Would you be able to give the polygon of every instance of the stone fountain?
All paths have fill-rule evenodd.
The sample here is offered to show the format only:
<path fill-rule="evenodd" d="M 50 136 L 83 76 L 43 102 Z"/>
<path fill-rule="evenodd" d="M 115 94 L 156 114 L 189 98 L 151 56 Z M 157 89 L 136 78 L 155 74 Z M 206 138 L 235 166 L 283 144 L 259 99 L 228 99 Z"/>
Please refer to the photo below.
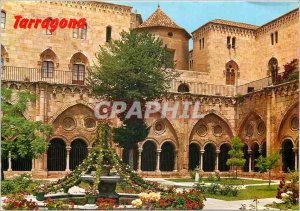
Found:
<path fill-rule="evenodd" d="M 99 197 L 106 198 L 111 198 L 117 201 L 118 201 L 119 197 L 119 194 L 116 193 L 116 186 L 119 181 L 120 181 L 120 176 L 118 175 L 110 175 L 110 173 L 106 174 L 104 174 L 102 173 L 100 177 L 100 181 L 98 185 Z M 90 174 L 82 174 L 80 177 L 81 181 L 84 181 L 92 185 L 94 183 L 95 179 L 95 175 L 93 172 Z"/>

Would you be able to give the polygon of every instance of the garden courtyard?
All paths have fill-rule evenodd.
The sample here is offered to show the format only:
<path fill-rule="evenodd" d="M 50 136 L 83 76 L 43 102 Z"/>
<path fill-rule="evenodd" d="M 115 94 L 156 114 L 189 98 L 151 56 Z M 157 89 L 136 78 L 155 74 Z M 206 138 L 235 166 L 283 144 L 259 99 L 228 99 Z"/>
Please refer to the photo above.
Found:
<path fill-rule="evenodd" d="M 295 173 L 290 173 L 288 178 L 292 181 L 278 180 L 272 180 L 269 187 L 268 181 L 260 179 L 219 177 L 218 174 L 213 174 L 208 177 L 201 178 L 196 183 L 194 178 L 186 178 L 182 179 L 176 178 L 145 178 L 145 181 L 156 183 L 161 186 L 174 191 L 172 192 L 155 192 L 146 190 L 139 192 L 127 184 L 121 181 L 117 184 L 116 191 L 119 196 L 118 200 L 100 197 L 93 202 L 89 202 L 90 184 L 86 182 L 81 182 L 66 191 L 64 188 L 55 193 L 51 193 L 44 196 L 45 197 L 40 200 L 37 192 L 38 188 L 41 184 L 46 186 L 58 180 L 55 179 L 49 180 L 33 180 L 29 174 L 24 174 L 7 180 L 2 183 L 2 196 L 1 200 L 3 209 L 46 209 L 50 210 L 79 209 L 174 209 L 193 209 L 216 210 L 283 210 L 288 209 L 299 210 L 298 200 L 293 204 L 294 193 L 290 194 L 289 191 L 296 191 L 288 184 L 294 184 L 293 180 L 298 178 Z M 19 207 L 14 207 L 13 203 L 17 203 Z"/>

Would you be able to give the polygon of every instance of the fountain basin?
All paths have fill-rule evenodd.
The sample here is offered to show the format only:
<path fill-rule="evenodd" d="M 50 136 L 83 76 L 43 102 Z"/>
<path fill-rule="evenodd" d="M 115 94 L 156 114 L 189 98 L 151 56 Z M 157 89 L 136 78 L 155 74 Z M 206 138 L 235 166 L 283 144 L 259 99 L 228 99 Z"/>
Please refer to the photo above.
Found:
<path fill-rule="evenodd" d="M 99 195 L 97 196 L 105 198 L 110 198 L 115 199 L 118 203 L 119 199 L 119 195 L 115 192 L 116 188 L 117 182 L 120 181 L 120 176 L 116 175 L 111 175 L 113 176 L 100 176 L 100 181 L 98 187 Z M 83 181 L 85 181 L 91 184 L 92 183 L 94 182 L 95 178 L 95 176 L 91 175 L 81 175 L 80 178 Z"/>

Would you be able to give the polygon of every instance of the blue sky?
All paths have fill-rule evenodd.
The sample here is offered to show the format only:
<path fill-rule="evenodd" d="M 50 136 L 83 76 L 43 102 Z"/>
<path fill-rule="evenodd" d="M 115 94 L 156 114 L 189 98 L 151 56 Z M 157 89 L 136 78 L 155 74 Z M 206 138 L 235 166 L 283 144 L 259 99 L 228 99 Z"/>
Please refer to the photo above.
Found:
<path fill-rule="evenodd" d="M 209 21 L 215 19 L 222 19 L 246 23 L 252 24 L 260 26 L 300 6 L 296 1 L 291 0 L 284 2 L 275 2 L 231 1 L 232 2 L 226 1 L 181 1 L 175 0 L 151 1 L 147 0 L 143 2 L 141 0 L 135 1 L 118 0 L 112 1 L 108 0 L 108 2 L 121 4 L 131 6 L 141 14 L 144 21 L 154 12 L 159 4 L 161 9 L 180 26 L 186 29 L 190 33 Z M 189 48 L 193 48 L 191 38 Z"/>
<path fill-rule="evenodd" d="M 179 25 L 184 28 L 190 33 L 207 22 L 214 19 L 223 19 L 247 23 L 257 25 L 261 25 L 289 11 L 298 7 L 298 3 L 294 2 L 255 2 L 222 2 L 218 1 L 214 2 L 192 1 L 173 1 L 169 0 L 159 1 L 147 1 L 143 2 L 139 1 L 127 1 L 123 0 L 119 1 L 111 1 L 109 2 L 133 6 L 133 10 L 137 10 L 142 16 L 144 21 L 154 12 L 159 2 L 161 9 Z"/>

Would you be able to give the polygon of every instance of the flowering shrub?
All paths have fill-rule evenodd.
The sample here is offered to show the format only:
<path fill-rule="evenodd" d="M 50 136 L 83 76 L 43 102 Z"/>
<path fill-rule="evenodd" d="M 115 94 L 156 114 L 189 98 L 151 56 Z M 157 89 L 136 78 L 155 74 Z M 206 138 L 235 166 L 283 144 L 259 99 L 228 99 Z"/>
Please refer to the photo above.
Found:
<path fill-rule="evenodd" d="M 164 193 L 161 195 L 159 200 L 149 202 L 146 207 L 149 209 L 162 209 L 181 210 L 198 210 L 203 209 L 204 206 L 203 201 L 206 200 L 204 195 L 199 191 L 194 189 L 191 189 L 193 190 L 174 193 Z"/>
<path fill-rule="evenodd" d="M 64 204 L 64 202 L 59 200 L 54 200 L 50 198 L 48 198 L 48 199 L 44 201 L 45 205 L 45 207 L 49 210 L 70 210 L 74 208 L 74 204 L 73 202 L 69 202 L 69 204 Z"/>
<path fill-rule="evenodd" d="M 2 208 L 5 210 L 37 210 L 38 208 L 37 203 L 32 201 L 33 200 L 28 200 L 24 197 L 26 197 L 26 194 L 18 193 L 16 193 L 11 196 L 8 196 L 7 199 L 3 200 L 3 203 Z"/>
<path fill-rule="evenodd" d="M 33 181 L 31 175 L 29 174 L 22 174 L 20 175 L 15 175 L 12 179 L 6 180 L 1 182 L 1 194 L 3 195 L 15 193 L 20 192 L 25 192 L 32 193 L 36 186 L 37 185 L 35 181 Z"/>
<path fill-rule="evenodd" d="M 88 186 L 85 190 L 86 197 L 87 196 L 97 196 L 98 194 L 98 190 L 93 186 L 92 185 Z"/>
<path fill-rule="evenodd" d="M 278 75 L 277 79 L 276 80 L 277 83 L 282 83 L 288 81 L 294 80 L 299 78 L 298 66 L 298 59 L 295 59 L 291 61 L 291 62 L 284 65 L 284 71 L 282 75 Z"/>
<path fill-rule="evenodd" d="M 222 185 L 214 183 L 213 183 L 208 186 L 202 183 L 198 183 L 200 184 L 197 184 L 196 189 L 201 192 L 204 193 L 217 194 L 222 195 L 237 196 L 238 194 L 239 187 L 238 186 L 228 185 Z"/>
<path fill-rule="evenodd" d="M 286 203 L 289 204 L 298 204 L 299 202 L 299 187 L 297 183 L 286 183 L 285 179 L 282 179 L 280 182 L 279 186 L 277 189 L 277 191 L 276 198 L 281 199 Z"/>
<path fill-rule="evenodd" d="M 141 208 L 143 204 L 142 200 L 140 199 L 136 199 L 131 202 L 132 206 L 134 206 L 136 208 Z"/>
<path fill-rule="evenodd" d="M 98 209 L 103 210 L 111 210 L 117 208 L 118 206 L 119 205 L 115 204 L 115 200 L 108 198 L 98 198 L 96 202 L 96 204 L 98 207 Z"/>

